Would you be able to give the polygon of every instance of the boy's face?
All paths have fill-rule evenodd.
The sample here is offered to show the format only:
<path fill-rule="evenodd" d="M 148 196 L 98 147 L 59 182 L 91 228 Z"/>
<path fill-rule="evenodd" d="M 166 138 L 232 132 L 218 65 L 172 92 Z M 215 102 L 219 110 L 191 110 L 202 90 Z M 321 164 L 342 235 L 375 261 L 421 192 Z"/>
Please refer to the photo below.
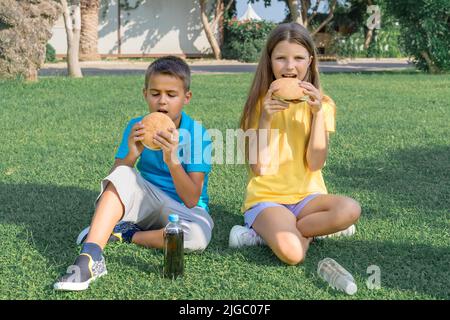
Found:
<path fill-rule="evenodd" d="M 188 104 L 192 96 L 192 92 L 184 90 L 184 84 L 182 80 L 174 76 L 162 74 L 155 74 L 150 77 L 148 87 L 143 90 L 144 97 L 149 107 L 149 112 L 162 112 L 169 116 L 174 122 L 177 128 L 179 128 L 181 117 L 181 112 L 184 105 Z"/>

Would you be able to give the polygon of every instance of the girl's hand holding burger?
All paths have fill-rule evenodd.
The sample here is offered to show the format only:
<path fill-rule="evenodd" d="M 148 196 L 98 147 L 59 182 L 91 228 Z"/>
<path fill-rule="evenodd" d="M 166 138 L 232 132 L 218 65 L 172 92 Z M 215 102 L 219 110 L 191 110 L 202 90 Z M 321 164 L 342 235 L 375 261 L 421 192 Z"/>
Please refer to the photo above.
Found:
<path fill-rule="evenodd" d="M 261 113 L 261 119 L 269 123 L 272 119 L 274 114 L 281 111 L 285 110 L 289 107 L 289 103 L 284 102 L 273 98 L 273 92 L 279 90 L 278 84 L 272 82 L 267 92 L 263 101 L 263 103 Z"/>
<path fill-rule="evenodd" d="M 299 81 L 299 86 L 304 89 L 304 93 L 308 95 L 310 98 L 307 102 L 313 115 L 322 110 L 322 96 L 319 90 L 315 87 L 311 83 L 303 81 Z"/>

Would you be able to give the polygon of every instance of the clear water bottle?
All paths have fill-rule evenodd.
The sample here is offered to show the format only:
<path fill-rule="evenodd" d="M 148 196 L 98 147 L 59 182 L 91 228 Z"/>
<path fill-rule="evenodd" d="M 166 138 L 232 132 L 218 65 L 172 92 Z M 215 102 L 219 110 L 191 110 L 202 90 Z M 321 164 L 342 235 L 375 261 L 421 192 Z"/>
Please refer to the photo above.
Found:
<path fill-rule="evenodd" d="M 166 226 L 164 230 L 164 261 L 163 276 L 171 279 L 175 279 L 179 276 L 182 276 L 184 272 L 184 236 L 182 228 L 180 223 L 178 215 L 174 214 L 169 214 L 169 222 Z"/>
<path fill-rule="evenodd" d="M 353 277 L 350 273 L 334 260 L 330 258 L 325 258 L 319 262 L 317 271 L 319 276 L 326 281 L 335 289 L 343 291 L 348 294 L 351 295 L 355 294 L 357 290 L 357 286 Z"/>

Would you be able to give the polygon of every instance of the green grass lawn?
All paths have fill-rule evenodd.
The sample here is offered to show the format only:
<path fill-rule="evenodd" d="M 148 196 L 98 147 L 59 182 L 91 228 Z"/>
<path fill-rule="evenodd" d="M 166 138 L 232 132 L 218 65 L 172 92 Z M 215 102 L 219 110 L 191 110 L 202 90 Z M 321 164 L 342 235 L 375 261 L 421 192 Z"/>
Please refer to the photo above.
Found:
<path fill-rule="evenodd" d="M 346 195 L 357 199 L 362 204 L 362 215 L 357 225 L 357 233 L 352 238 L 329 240 L 311 245 L 304 265 L 286 266 L 277 259 L 267 247 L 254 247 L 238 250 L 228 249 L 228 234 L 232 225 L 244 223 L 239 209 L 243 200 L 247 172 L 242 165 L 214 165 L 210 178 L 211 214 L 215 222 L 212 242 L 204 253 L 186 255 L 186 277 L 172 282 L 161 277 L 163 252 L 127 244 L 116 244 L 106 247 L 105 254 L 109 273 L 82 293 L 64 293 L 52 291 L 53 283 L 75 259 L 79 249 L 74 242 L 78 232 L 90 222 L 101 179 L 108 174 L 124 126 L 130 118 L 144 114 L 147 109 L 141 95 L 143 77 L 132 76 L 90 77 L 82 79 L 42 78 L 35 84 L 0 82 L 0 114 L 1 123 L 0 146 L 0 299 L 450 299 L 450 142 L 450 75 L 445 75 L 404 74 L 333 74 L 322 76 L 322 85 L 337 102 L 337 130 L 331 139 L 330 151 L 324 175 L 330 193 Z M 185 111 L 208 127 L 223 130 L 236 127 L 251 79 L 251 74 L 234 75 L 193 75 L 193 100 Z M 326 257 L 333 257 L 355 276 L 358 287 L 357 295 L 349 296 L 331 289 L 316 274 L 317 262 Z M 381 290 L 370 290 L 366 287 L 367 267 L 377 265 L 381 271 Z"/>

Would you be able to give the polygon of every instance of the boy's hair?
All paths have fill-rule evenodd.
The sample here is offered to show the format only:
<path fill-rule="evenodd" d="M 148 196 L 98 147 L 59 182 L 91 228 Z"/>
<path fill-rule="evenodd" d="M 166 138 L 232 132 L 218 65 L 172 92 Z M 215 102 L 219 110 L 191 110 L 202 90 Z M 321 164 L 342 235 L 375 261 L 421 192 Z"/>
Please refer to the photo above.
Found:
<path fill-rule="evenodd" d="M 270 34 L 267 41 L 260 58 L 257 68 L 240 121 L 240 127 L 245 130 L 249 128 L 249 121 L 253 116 L 255 107 L 259 100 L 263 98 L 269 88 L 271 83 L 275 80 L 271 64 L 271 56 L 274 49 L 277 44 L 282 41 L 286 41 L 298 44 L 306 48 L 309 54 L 313 58 L 306 75 L 305 81 L 312 83 L 315 87 L 322 91 L 320 86 L 317 54 L 315 44 L 307 29 L 297 23 L 293 22 L 278 25 Z"/>
<path fill-rule="evenodd" d="M 147 89 L 149 84 L 150 77 L 154 75 L 159 74 L 169 75 L 177 78 L 183 81 L 185 92 L 189 91 L 190 85 L 190 69 L 186 62 L 182 59 L 178 57 L 174 56 L 165 56 L 153 61 L 147 69 L 145 76 L 145 89 Z"/>

